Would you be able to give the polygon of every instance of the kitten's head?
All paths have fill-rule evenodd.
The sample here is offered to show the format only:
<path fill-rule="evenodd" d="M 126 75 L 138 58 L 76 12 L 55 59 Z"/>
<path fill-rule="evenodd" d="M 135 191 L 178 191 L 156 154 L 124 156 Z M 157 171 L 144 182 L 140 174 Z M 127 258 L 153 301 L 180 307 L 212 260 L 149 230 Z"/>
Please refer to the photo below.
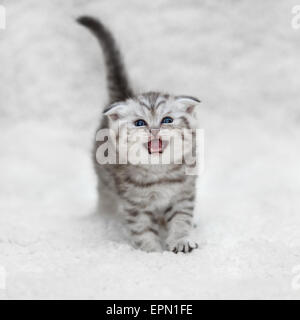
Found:
<path fill-rule="evenodd" d="M 114 103 L 104 110 L 104 114 L 109 118 L 109 126 L 115 133 L 123 146 L 127 142 L 128 150 L 128 155 L 138 152 L 140 156 L 145 158 L 154 157 L 160 157 L 166 153 L 170 154 L 173 161 L 183 156 L 174 151 L 174 147 L 178 146 L 178 138 L 182 139 L 184 129 L 189 130 L 196 128 L 195 107 L 201 102 L 197 99 L 189 96 L 175 96 L 153 92 L 148 92 L 124 101 Z"/>

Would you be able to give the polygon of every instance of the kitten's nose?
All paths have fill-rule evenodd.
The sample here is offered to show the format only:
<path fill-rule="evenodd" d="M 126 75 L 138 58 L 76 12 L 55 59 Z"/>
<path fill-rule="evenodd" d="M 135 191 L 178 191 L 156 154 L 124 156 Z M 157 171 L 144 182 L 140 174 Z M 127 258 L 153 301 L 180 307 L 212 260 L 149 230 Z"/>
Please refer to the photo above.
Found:
<path fill-rule="evenodd" d="M 151 129 L 150 131 L 154 138 L 157 138 L 159 133 L 160 129 Z"/>

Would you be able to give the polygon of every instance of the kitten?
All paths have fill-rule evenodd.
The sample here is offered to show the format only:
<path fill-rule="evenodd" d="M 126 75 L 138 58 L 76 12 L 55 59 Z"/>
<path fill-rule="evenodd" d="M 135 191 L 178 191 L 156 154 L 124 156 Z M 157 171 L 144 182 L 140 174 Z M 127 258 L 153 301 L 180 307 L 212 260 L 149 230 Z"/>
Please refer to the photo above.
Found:
<path fill-rule="evenodd" d="M 115 164 L 100 164 L 94 155 L 94 162 L 98 180 L 98 189 L 100 197 L 105 193 L 104 200 L 109 198 L 105 195 L 109 192 L 116 199 L 111 202 L 111 206 L 118 202 L 119 213 L 129 237 L 134 247 L 147 251 L 160 251 L 164 248 L 174 252 L 189 252 L 199 247 L 197 243 L 191 239 L 190 234 L 192 228 L 195 194 L 196 175 L 187 175 L 185 170 L 189 167 L 194 167 L 196 163 L 188 164 L 184 160 L 181 164 L 176 161 L 177 154 L 173 153 L 173 160 L 169 164 L 135 163 L 129 161 L 124 164 L 119 162 Z M 121 141 L 121 144 L 114 144 L 118 157 L 120 153 L 120 147 L 127 142 L 129 150 L 133 146 L 138 147 L 138 151 L 144 158 L 161 159 L 166 152 L 174 149 L 174 145 L 164 137 L 169 133 L 184 129 L 196 129 L 196 123 L 194 109 L 200 102 L 197 98 L 186 96 L 178 96 L 157 92 L 149 92 L 135 95 L 129 84 L 118 48 L 112 35 L 101 22 L 91 17 L 79 17 L 78 22 L 88 28 L 97 38 L 103 49 L 107 72 L 107 79 L 110 102 L 108 107 L 104 111 L 104 115 L 99 129 L 110 129 L 110 137 L 115 135 L 117 143 Z M 96 141 L 94 148 L 95 155 L 105 141 Z M 137 141 L 133 138 L 137 131 L 143 141 Z M 162 240 L 161 233 L 162 228 L 166 230 L 166 237 Z M 125 134 L 120 133 L 124 128 L 128 129 Z M 128 150 L 127 157 L 133 153 Z M 195 145 L 194 141 L 190 144 Z"/>

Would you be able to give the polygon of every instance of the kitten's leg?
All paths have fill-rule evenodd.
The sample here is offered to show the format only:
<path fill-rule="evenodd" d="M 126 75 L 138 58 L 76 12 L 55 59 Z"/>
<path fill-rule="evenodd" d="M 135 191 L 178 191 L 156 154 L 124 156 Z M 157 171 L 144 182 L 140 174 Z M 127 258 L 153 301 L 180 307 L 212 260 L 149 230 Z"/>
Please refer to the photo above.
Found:
<path fill-rule="evenodd" d="M 148 252 L 155 251 L 162 251 L 161 247 L 159 235 L 159 227 L 158 222 L 151 211 L 140 209 L 135 206 L 130 206 L 126 205 L 128 206 L 123 207 L 122 214 L 125 219 L 125 225 L 129 238 L 134 246 L 138 248 Z"/>
<path fill-rule="evenodd" d="M 103 186 L 103 188 L 99 191 L 98 204 L 98 210 L 102 215 L 106 215 L 109 216 L 114 215 L 117 211 L 118 213 L 118 200 L 114 194 L 114 193 L 108 190 Z"/>
<path fill-rule="evenodd" d="M 190 238 L 190 233 L 193 227 L 193 216 L 194 204 L 192 198 L 190 199 L 182 200 L 166 209 L 165 214 L 165 220 L 167 225 L 168 233 L 167 237 L 166 242 L 167 249 L 176 253 L 179 252 L 184 252 L 186 253 L 198 248 L 198 244 Z"/>

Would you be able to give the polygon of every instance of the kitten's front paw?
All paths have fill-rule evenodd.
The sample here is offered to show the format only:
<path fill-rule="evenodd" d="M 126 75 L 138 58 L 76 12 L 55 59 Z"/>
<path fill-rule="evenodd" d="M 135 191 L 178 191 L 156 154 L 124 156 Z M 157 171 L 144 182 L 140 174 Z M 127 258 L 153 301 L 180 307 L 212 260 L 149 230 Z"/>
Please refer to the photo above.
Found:
<path fill-rule="evenodd" d="M 138 241 L 134 243 L 134 246 L 139 249 L 148 252 L 161 252 L 162 250 L 161 244 L 157 241 Z"/>
<path fill-rule="evenodd" d="M 174 240 L 167 240 L 167 249 L 175 253 L 181 252 L 186 253 L 190 252 L 199 247 L 197 243 L 189 238 L 180 238 L 182 239 Z"/>

